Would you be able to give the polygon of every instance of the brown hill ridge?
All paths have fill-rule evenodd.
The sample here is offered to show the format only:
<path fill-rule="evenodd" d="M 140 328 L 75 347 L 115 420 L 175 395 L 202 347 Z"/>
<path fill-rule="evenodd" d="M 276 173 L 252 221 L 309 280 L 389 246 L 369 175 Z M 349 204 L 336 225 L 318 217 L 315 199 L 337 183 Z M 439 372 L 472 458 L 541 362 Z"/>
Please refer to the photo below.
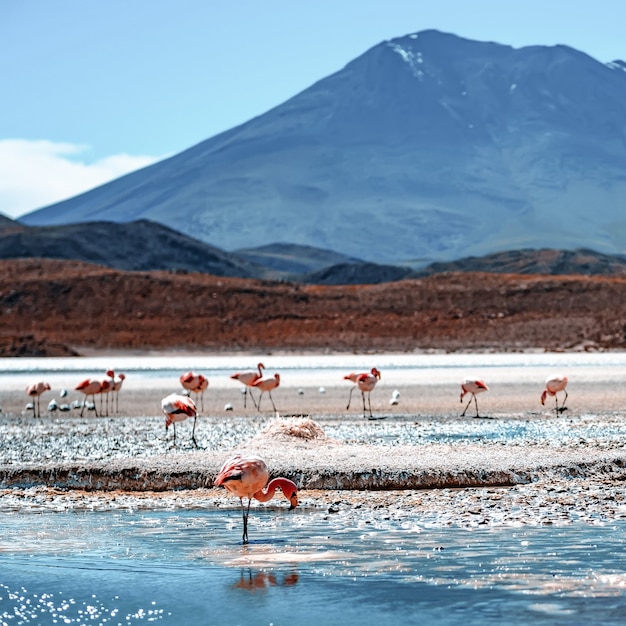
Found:
<path fill-rule="evenodd" d="M 0 356 L 57 355 L 109 349 L 144 350 L 266 351 L 299 350 L 363 352 L 433 350 L 517 350 L 531 348 L 551 350 L 626 349 L 626 278 L 591 276 L 550 276 L 476 273 L 451 273 L 376 285 L 325 286 L 219 277 L 203 274 L 164 272 L 125 272 L 72 261 L 21 259 L 0 261 Z"/>

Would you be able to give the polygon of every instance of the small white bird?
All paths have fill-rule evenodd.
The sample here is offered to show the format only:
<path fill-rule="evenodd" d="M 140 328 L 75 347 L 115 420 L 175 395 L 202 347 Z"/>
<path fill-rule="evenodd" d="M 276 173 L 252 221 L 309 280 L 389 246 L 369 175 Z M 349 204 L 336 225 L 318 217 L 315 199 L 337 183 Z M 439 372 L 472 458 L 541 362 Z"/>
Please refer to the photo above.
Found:
<path fill-rule="evenodd" d="M 58 409 L 58 405 L 55 399 L 52 399 L 48 404 L 48 411 L 51 412 L 55 411 Z"/>
<path fill-rule="evenodd" d="M 234 409 L 233 405 L 231 403 L 227 403 L 224 407 L 224 410 L 227 411 L 233 411 Z"/>
<path fill-rule="evenodd" d="M 60 391 L 60 397 L 64 398 L 65 397 L 66 397 L 68 393 L 67 388 L 66 390 L 65 388 Z"/>
<path fill-rule="evenodd" d="M 400 394 L 399 390 L 395 389 L 392 393 L 392 395 L 390 401 L 390 405 L 394 406 L 399 404 L 399 400 Z"/>
<path fill-rule="evenodd" d="M 326 389 L 324 387 L 320 387 L 319 389 L 319 393 L 321 394 L 325 394 L 326 393 Z"/>

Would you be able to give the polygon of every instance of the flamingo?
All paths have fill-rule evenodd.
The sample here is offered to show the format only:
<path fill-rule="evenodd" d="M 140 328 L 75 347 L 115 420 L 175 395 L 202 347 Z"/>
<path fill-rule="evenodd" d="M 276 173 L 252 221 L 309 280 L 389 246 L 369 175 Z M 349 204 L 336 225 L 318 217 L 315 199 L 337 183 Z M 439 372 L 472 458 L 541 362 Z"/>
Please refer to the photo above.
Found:
<path fill-rule="evenodd" d="M 94 410 L 97 418 L 98 414 L 95 404 L 95 394 L 100 393 L 101 388 L 101 384 L 99 381 L 88 379 L 86 379 L 80 383 L 75 388 L 76 391 L 79 391 L 85 395 L 85 399 L 82 405 L 80 416 L 82 417 L 89 396 L 92 396 L 94 403 Z"/>
<path fill-rule="evenodd" d="M 244 457 L 238 454 L 225 462 L 217 476 L 214 482 L 214 486 L 222 486 L 227 490 L 240 498 L 243 521 L 243 534 L 242 541 L 244 545 L 248 543 L 248 517 L 252 498 L 262 502 L 267 502 L 273 498 L 277 488 L 280 488 L 285 498 L 290 501 L 289 511 L 293 509 L 298 505 L 298 490 L 296 484 L 290 480 L 283 477 L 275 478 L 268 483 L 269 477 L 269 472 L 265 461 L 259 457 L 252 455 Z M 248 499 L 247 506 L 244 506 L 244 498 Z"/>
<path fill-rule="evenodd" d="M 280 383 L 280 375 L 276 372 L 273 377 L 263 377 L 259 378 L 253 382 L 251 386 L 260 390 L 259 400 L 256 408 L 260 411 L 260 406 L 263 393 L 267 391 L 271 400 L 274 411 L 277 412 L 271 393 L 271 390 L 277 388 Z"/>
<path fill-rule="evenodd" d="M 476 418 L 480 417 L 477 404 L 476 395 L 477 394 L 488 390 L 488 387 L 482 379 L 476 378 L 468 378 L 463 379 L 461 386 L 462 390 L 460 396 L 460 402 L 463 402 L 464 395 L 470 392 L 471 396 L 461 416 L 465 416 L 468 407 L 473 397 L 476 409 Z"/>
<path fill-rule="evenodd" d="M 109 409 L 109 392 L 111 391 L 112 385 L 111 381 L 107 379 L 100 382 L 100 386 L 101 385 L 99 393 L 100 395 L 100 401 L 101 415 L 108 415 Z M 106 399 L 105 412 L 103 412 L 103 397 L 107 398 Z"/>
<path fill-rule="evenodd" d="M 197 407 L 193 400 L 188 396 L 176 393 L 173 393 L 162 399 L 161 404 L 162 411 L 166 416 L 165 426 L 167 431 L 170 425 L 174 423 L 174 443 L 176 440 L 176 430 L 175 423 L 183 421 L 190 417 L 194 417 L 194 422 L 192 432 L 192 440 L 195 446 L 198 447 L 195 437 L 195 430 L 197 418 Z"/>
<path fill-rule="evenodd" d="M 347 410 L 349 409 L 351 401 L 351 397 L 354 390 L 356 386 L 356 380 L 359 374 L 352 372 L 349 374 L 344 376 L 344 380 L 350 380 L 353 384 L 353 385 L 350 390 L 348 403 L 346 409 Z"/>
<path fill-rule="evenodd" d="M 208 379 L 201 374 L 193 371 L 189 371 L 182 374 L 179 379 L 181 384 L 186 391 L 196 393 L 196 401 L 198 400 L 198 396 L 202 391 L 202 404 L 203 402 L 203 392 L 208 386 Z"/>
<path fill-rule="evenodd" d="M 381 377 L 381 373 L 377 368 L 373 367 L 369 373 L 363 373 L 359 374 L 351 373 L 345 376 L 344 379 L 350 380 L 355 384 L 350 391 L 347 409 L 350 407 L 352 393 L 355 387 L 358 387 L 362 394 L 364 415 L 367 410 L 365 402 L 365 394 L 368 393 L 369 413 L 370 417 L 372 417 L 371 403 L 371 392 L 374 388 Z"/>
<path fill-rule="evenodd" d="M 559 375 L 550 375 L 545 382 L 546 387 L 541 396 L 541 402 L 544 406 L 547 395 L 554 396 L 556 405 L 555 410 L 556 415 L 563 412 L 568 409 L 564 406 L 568 396 L 566 388 L 569 379 L 565 376 Z M 565 395 L 561 406 L 559 408 L 557 392 L 563 391 Z"/>
<path fill-rule="evenodd" d="M 119 399 L 119 392 L 121 389 L 124 381 L 126 377 L 124 373 L 120 373 L 116 379 L 114 370 L 108 370 L 107 374 L 111 379 L 111 390 L 115 395 L 115 411 L 117 414 L 119 407 L 118 401 Z"/>
<path fill-rule="evenodd" d="M 230 378 L 238 381 L 244 384 L 244 408 L 246 408 L 246 398 L 248 391 L 249 386 L 250 388 L 250 396 L 255 407 L 258 408 L 252 393 L 251 389 L 255 381 L 262 377 L 262 371 L 266 367 L 261 363 L 257 363 L 257 370 L 252 370 L 241 372 L 237 372 L 231 375 Z"/>
<path fill-rule="evenodd" d="M 47 382 L 40 381 L 40 382 L 29 385 L 26 389 L 26 394 L 33 398 L 33 417 L 40 417 L 40 396 L 46 391 L 52 390 L 50 386 Z"/>
<path fill-rule="evenodd" d="M 196 402 L 199 394 L 200 397 L 202 410 L 204 411 L 203 401 L 204 391 L 209 387 L 209 382 L 207 378 L 201 374 L 199 376 L 199 381 L 197 387 L 193 390 L 196 394 Z"/>

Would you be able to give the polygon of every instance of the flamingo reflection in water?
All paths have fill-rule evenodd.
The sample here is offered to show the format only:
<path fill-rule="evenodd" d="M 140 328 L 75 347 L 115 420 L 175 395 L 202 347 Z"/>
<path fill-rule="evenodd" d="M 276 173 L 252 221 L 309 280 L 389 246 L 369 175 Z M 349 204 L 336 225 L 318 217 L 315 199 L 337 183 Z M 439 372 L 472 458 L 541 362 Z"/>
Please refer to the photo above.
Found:
<path fill-rule="evenodd" d="M 281 582 L 273 571 L 257 571 L 255 572 L 251 569 L 241 571 L 239 580 L 232 585 L 232 588 L 255 592 L 259 591 L 263 591 L 270 587 L 277 586 L 292 586 L 298 583 L 299 577 L 298 572 L 292 572 L 284 575 Z"/>

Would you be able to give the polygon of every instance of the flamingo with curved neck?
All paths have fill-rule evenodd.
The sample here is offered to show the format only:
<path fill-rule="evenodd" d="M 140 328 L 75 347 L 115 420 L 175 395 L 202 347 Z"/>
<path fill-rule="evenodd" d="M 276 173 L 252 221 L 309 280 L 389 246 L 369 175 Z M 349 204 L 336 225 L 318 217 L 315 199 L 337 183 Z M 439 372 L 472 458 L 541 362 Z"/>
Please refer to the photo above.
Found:
<path fill-rule="evenodd" d="M 566 388 L 568 381 L 568 377 L 561 375 L 551 375 L 546 379 L 545 388 L 541 396 L 541 404 L 544 405 L 545 401 L 548 396 L 554 396 L 556 404 L 555 407 L 555 414 L 557 415 L 566 411 L 565 402 L 567 400 L 568 394 Z M 563 391 L 565 396 L 560 407 L 559 406 L 557 393 Z"/>
<path fill-rule="evenodd" d="M 279 488 L 283 495 L 290 503 L 290 511 L 298 505 L 298 489 L 294 482 L 284 477 L 277 477 L 268 482 L 269 478 L 269 471 L 264 460 L 259 457 L 251 455 L 245 457 L 239 454 L 225 462 L 217 476 L 214 482 L 214 486 L 221 486 L 240 498 L 243 521 L 243 535 L 242 540 L 243 544 L 248 544 L 248 519 L 251 501 L 253 498 L 261 502 L 266 502 L 272 499 Z M 248 499 L 247 505 L 244 505 L 244 498 Z"/>
<path fill-rule="evenodd" d="M 254 382 L 262 377 L 262 370 L 266 368 L 262 363 L 257 363 L 257 370 L 252 370 L 241 372 L 237 372 L 231 375 L 230 378 L 238 381 L 244 384 L 244 408 L 246 408 L 246 402 L 248 391 L 255 407 L 258 408 L 257 403 L 252 393 L 252 389 Z"/>

